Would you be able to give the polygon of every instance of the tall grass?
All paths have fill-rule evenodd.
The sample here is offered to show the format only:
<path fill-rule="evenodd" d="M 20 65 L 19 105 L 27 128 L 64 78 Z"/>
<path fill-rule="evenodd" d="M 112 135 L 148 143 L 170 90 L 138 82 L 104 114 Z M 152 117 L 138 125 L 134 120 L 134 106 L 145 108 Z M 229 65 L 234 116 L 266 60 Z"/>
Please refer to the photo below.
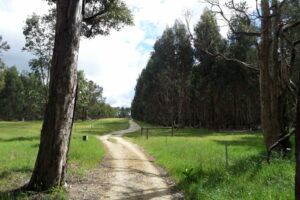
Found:
<path fill-rule="evenodd" d="M 126 135 L 129 139 L 145 148 L 145 150 L 156 158 L 156 163 L 164 167 L 170 175 L 176 182 L 177 186 L 184 190 L 186 199 L 200 200 L 212 199 L 221 200 L 225 199 L 268 200 L 284 200 L 293 199 L 294 179 L 294 171 L 295 163 L 293 159 L 291 160 L 273 158 L 269 165 L 265 159 L 265 150 L 261 133 L 242 133 L 244 134 L 218 133 L 203 129 L 180 129 L 176 131 L 174 137 L 171 136 L 171 131 L 164 129 L 150 129 L 148 141 L 145 136 L 141 136 L 139 131 Z M 226 169 L 225 150 L 225 143 L 228 143 L 229 165 Z M 145 124 L 138 122 L 144 126 L 150 124 Z"/>

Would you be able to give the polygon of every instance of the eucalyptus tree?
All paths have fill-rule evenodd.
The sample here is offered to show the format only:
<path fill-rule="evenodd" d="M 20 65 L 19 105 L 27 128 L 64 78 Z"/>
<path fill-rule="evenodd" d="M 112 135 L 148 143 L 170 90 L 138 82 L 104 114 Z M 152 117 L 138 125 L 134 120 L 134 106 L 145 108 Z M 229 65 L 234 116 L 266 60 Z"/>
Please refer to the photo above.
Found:
<path fill-rule="evenodd" d="M 169 78 L 170 74 L 166 72 L 166 68 L 170 65 L 169 60 L 174 58 L 172 45 L 173 46 L 172 42 L 168 42 L 173 35 L 171 30 L 168 27 L 164 32 L 161 38 L 157 40 L 154 46 L 154 51 L 149 59 L 145 69 L 142 72 L 137 81 L 137 84 L 135 90 L 135 95 L 131 106 L 132 110 L 132 118 L 149 122 L 162 124 L 166 125 L 171 122 L 174 118 L 174 111 L 173 106 L 174 102 L 170 103 L 170 97 L 173 93 L 173 89 L 174 87 L 170 85 Z M 164 118 L 166 114 L 169 118 Z M 175 78 L 174 81 L 171 83 L 175 83 Z"/>
<path fill-rule="evenodd" d="M 48 90 L 50 77 L 50 69 L 53 50 L 54 45 L 55 25 L 55 12 L 53 9 L 49 9 L 49 14 L 43 16 L 39 16 L 35 14 L 26 19 L 25 25 L 23 28 L 23 33 L 25 37 L 25 44 L 22 50 L 32 53 L 36 57 L 29 61 L 29 65 L 32 71 L 37 74 L 43 84 L 44 92 L 44 101 L 46 104 L 48 94 Z"/>
<path fill-rule="evenodd" d="M 22 103 L 22 99 L 23 101 L 22 95 L 23 85 L 16 67 L 9 67 L 5 69 L 5 79 L 4 77 L 5 84 L 3 88 L 0 92 L 0 118 L 3 120 L 21 120 L 22 118 L 22 110 L 23 112 Z"/>
<path fill-rule="evenodd" d="M 176 102 L 174 102 L 175 88 L 175 84 L 177 80 L 175 76 L 176 72 L 174 37 L 175 37 L 173 32 L 171 28 L 166 28 L 163 33 L 161 37 L 155 42 L 154 46 L 154 50 L 145 68 L 142 72 L 137 82 L 135 95 L 131 106 L 132 110 L 132 117 L 136 119 L 143 120 L 148 122 L 157 123 L 165 125 L 168 125 L 173 122 L 176 118 L 176 109 L 175 111 Z"/>
<path fill-rule="evenodd" d="M 45 99 L 43 82 L 41 81 L 39 76 L 35 73 L 22 72 L 19 76 L 22 82 L 23 88 L 19 93 L 18 95 L 21 97 L 22 101 L 22 114 L 18 117 L 24 120 L 42 120 L 43 115 L 45 106 L 44 99 Z"/>
<path fill-rule="evenodd" d="M 195 46 L 195 57 L 199 62 L 194 66 L 193 70 L 192 81 L 193 90 L 192 109 L 195 114 L 194 115 L 198 124 L 204 127 L 213 128 L 221 128 L 219 123 L 220 122 L 218 118 L 221 116 L 218 112 L 218 107 L 220 96 L 220 92 L 216 86 L 219 85 L 224 89 L 224 84 L 220 84 L 221 76 L 216 72 L 224 66 L 219 60 L 208 56 L 202 53 L 199 47 L 200 45 L 208 49 L 212 52 L 224 52 L 226 48 L 226 41 L 223 40 L 219 32 L 216 20 L 212 14 L 209 10 L 205 10 L 201 17 L 200 21 L 196 25 L 194 30 L 195 34 L 195 44 L 200 44 Z"/>
<path fill-rule="evenodd" d="M 191 75 L 192 69 L 194 62 L 193 51 L 190 40 L 188 32 L 184 24 L 176 21 L 173 30 L 175 37 L 175 54 L 176 72 L 178 76 L 178 86 L 177 84 L 178 92 L 178 124 L 182 126 L 190 125 L 191 121 L 191 117 L 189 107 L 190 109 L 191 93 L 190 91 L 191 87 Z"/>
<path fill-rule="evenodd" d="M 103 88 L 92 81 L 88 81 L 86 87 L 87 90 L 86 95 L 87 105 L 85 109 L 84 110 L 85 117 L 83 118 L 86 120 L 88 116 L 93 118 L 97 118 L 97 116 L 100 116 L 101 105 L 104 103 L 105 103 L 105 99 L 103 96 Z"/>
<path fill-rule="evenodd" d="M 88 105 L 88 95 L 90 91 L 88 89 L 88 81 L 85 77 L 85 75 L 83 71 L 78 71 L 77 76 L 78 78 L 77 83 L 78 81 L 78 86 L 77 98 L 76 102 L 75 115 L 76 119 L 79 119 L 86 120 L 86 112 Z"/>
<path fill-rule="evenodd" d="M 125 25 L 132 24 L 132 17 L 125 3 L 119 0 L 48 0 L 49 4 L 56 5 L 56 17 L 55 36 L 53 54 L 51 63 L 48 102 L 46 108 L 41 135 L 40 144 L 36 162 L 31 179 L 27 187 L 28 190 L 46 190 L 52 187 L 64 185 L 67 168 L 67 157 L 70 143 L 74 112 L 77 83 L 77 64 L 79 49 L 80 35 L 87 37 L 94 37 L 97 35 L 107 35 L 111 29 L 115 29 L 119 30 Z"/>
<path fill-rule="evenodd" d="M 176 87 L 178 83 L 176 61 L 175 61 L 177 56 L 175 54 L 176 50 L 174 29 L 170 28 L 166 28 L 161 37 L 156 42 L 154 46 L 154 52 L 152 57 L 147 66 L 148 70 L 146 74 L 146 85 L 147 91 L 145 94 L 144 99 L 147 99 L 147 103 L 145 104 L 145 108 L 146 116 L 148 116 L 148 121 L 158 123 L 165 125 L 170 125 L 172 122 L 177 120 L 177 113 L 176 107 L 178 107 L 178 101 L 176 101 L 177 94 Z"/>
<path fill-rule="evenodd" d="M 233 117 L 232 118 L 234 122 L 237 126 L 242 123 L 249 128 L 256 128 L 257 125 L 260 124 L 260 105 L 258 100 L 260 95 L 259 90 L 259 81 L 258 72 L 253 70 L 248 70 L 245 68 L 240 67 L 237 63 L 228 61 L 226 68 L 229 69 L 224 72 L 224 77 L 226 77 L 227 83 L 229 87 L 228 95 L 229 99 L 228 105 L 231 105 L 229 111 Z M 253 38 L 242 35 L 236 35 L 230 31 L 228 35 L 228 43 L 227 56 L 238 59 L 244 62 L 250 63 L 253 65 L 257 64 L 258 60 L 257 56 L 257 51 L 254 45 L 255 41 Z M 232 22 L 232 26 L 237 30 L 242 30 L 247 22 L 245 18 L 233 16 L 231 20 Z"/>
<path fill-rule="evenodd" d="M 154 51 L 147 64 L 146 69 L 142 71 L 137 83 L 135 96 L 132 105 L 132 116 L 137 119 L 144 120 L 149 122 L 167 125 L 171 125 L 175 121 L 178 125 L 183 126 L 189 124 L 190 120 L 189 101 L 190 103 L 190 79 L 193 63 L 193 52 L 188 34 L 185 25 L 184 25 L 177 20 L 172 28 L 166 28 L 161 37 L 155 42 Z"/>

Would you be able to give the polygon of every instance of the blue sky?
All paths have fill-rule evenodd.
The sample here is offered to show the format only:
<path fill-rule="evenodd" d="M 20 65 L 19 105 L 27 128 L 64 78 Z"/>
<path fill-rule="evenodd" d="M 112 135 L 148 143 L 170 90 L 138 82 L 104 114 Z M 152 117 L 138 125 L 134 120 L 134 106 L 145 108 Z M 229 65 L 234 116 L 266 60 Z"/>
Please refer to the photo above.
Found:
<path fill-rule="evenodd" d="M 125 0 L 127 4 L 133 12 L 135 25 L 127 27 L 118 32 L 113 30 L 109 36 L 99 36 L 91 40 L 82 39 L 80 44 L 79 61 L 78 69 L 84 70 L 87 78 L 104 87 L 104 95 L 109 103 L 113 106 L 130 106 L 133 97 L 136 80 L 146 64 L 155 41 L 162 33 L 167 26 L 172 26 L 176 19 L 183 19 L 183 12 L 188 9 L 192 11 L 193 15 L 191 26 L 199 19 L 202 12 L 206 5 L 197 0 Z M 0 0 L 0 33 L 5 41 L 9 43 L 11 47 L 10 51 L 4 52 L 1 57 L 8 66 L 16 65 L 19 70 L 29 70 L 28 66 L 28 62 L 32 56 L 26 52 L 22 52 L 21 49 L 25 42 L 22 32 L 22 28 L 27 17 L 34 12 L 38 14 L 42 14 L 47 12 L 48 6 L 46 2 L 42 0 Z"/>

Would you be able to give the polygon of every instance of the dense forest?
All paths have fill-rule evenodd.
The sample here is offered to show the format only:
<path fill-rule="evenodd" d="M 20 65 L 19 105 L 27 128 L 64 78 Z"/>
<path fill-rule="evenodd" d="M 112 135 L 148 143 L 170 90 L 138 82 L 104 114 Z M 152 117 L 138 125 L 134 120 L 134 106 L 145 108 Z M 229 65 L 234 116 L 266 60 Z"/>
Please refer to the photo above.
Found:
<path fill-rule="evenodd" d="M 196 25 L 192 34 L 185 24 L 180 21 L 176 21 L 173 27 L 166 28 L 162 35 L 155 43 L 154 48 L 146 67 L 139 76 L 135 90 L 135 95 L 132 104 L 132 114 L 133 118 L 140 120 L 163 125 L 168 125 L 175 124 L 179 126 L 187 126 L 202 127 L 216 129 L 256 129 L 260 124 L 260 101 L 259 72 L 255 69 L 244 67 L 235 61 L 235 59 L 255 66 L 259 62 L 257 54 L 257 39 L 243 34 L 236 34 L 232 31 L 244 30 L 248 23 L 246 17 L 236 16 L 234 14 L 230 20 L 231 28 L 226 39 L 221 36 L 220 29 L 217 23 L 216 15 L 213 11 L 206 9 Z M 286 103 L 289 107 L 289 115 L 294 114 L 294 101 L 291 100 Z M 252 26 L 252 30 L 260 30 L 259 26 L 256 24 Z M 292 73 L 295 74 L 299 65 L 298 63 Z M 225 55 L 223 56 L 212 56 L 212 54 Z M 225 56 L 232 59 L 224 59 Z"/>
<path fill-rule="evenodd" d="M 43 118 L 45 106 L 47 99 L 47 89 L 41 80 L 38 74 L 33 72 L 19 72 L 16 67 L 7 67 L 1 60 L 0 62 L 0 120 L 42 120 Z M 83 71 L 79 71 L 78 74 L 79 84 L 75 118 L 80 120 L 95 119 L 118 116 L 121 108 L 114 108 L 105 102 L 105 98 L 103 96 L 103 88 L 92 81 L 86 79 Z"/>

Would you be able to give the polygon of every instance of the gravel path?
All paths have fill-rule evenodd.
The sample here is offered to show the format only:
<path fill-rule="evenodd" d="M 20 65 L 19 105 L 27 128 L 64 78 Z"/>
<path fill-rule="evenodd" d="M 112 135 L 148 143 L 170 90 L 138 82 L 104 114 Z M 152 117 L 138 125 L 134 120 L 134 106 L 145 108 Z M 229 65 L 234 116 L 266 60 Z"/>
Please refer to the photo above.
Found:
<path fill-rule="evenodd" d="M 157 200 L 178 199 L 182 199 L 182 195 L 175 192 L 171 192 L 170 186 L 167 182 L 158 168 L 153 164 L 153 160 L 143 152 L 139 146 L 125 140 L 121 136 L 124 134 L 141 129 L 135 122 L 131 120 L 129 129 L 115 132 L 102 136 L 96 137 L 103 142 L 107 149 L 107 154 L 99 167 L 90 172 L 89 176 L 83 179 L 71 180 L 69 189 L 70 199 L 82 200 L 84 199 L 91 200 L 95 199 L 108 200 L 142 200 L 150 199 Z"/>

